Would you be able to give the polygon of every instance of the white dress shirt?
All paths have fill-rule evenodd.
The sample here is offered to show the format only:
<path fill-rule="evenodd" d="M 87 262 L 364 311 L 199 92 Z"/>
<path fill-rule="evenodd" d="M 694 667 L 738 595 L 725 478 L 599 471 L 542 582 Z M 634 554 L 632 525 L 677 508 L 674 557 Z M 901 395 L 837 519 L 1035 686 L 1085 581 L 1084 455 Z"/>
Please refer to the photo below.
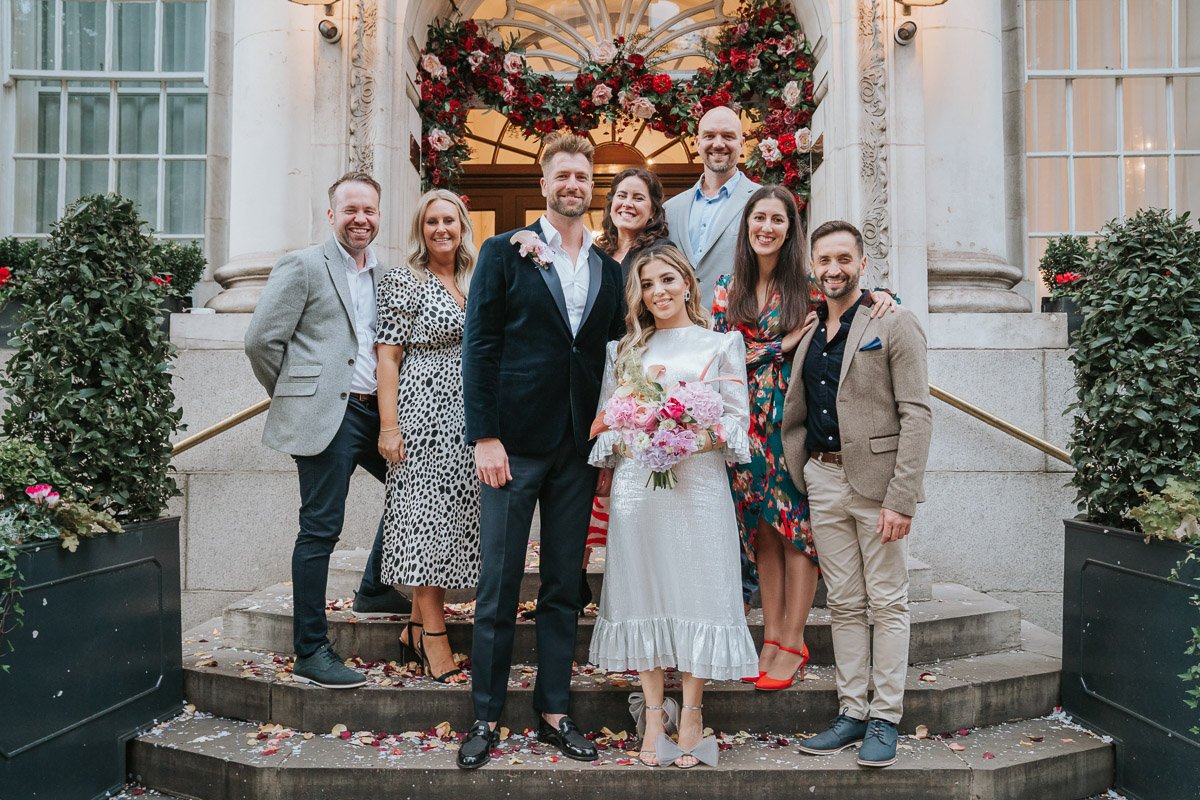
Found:
<path fill-rule="evenodd" d="M 544 241 L 549 245 L 554 255 L 553 265 L 562 287 L 572 334 L 577 334 L 582 321 L 587 301 L 590 282 L 589 256 L 594 236 L 591 231 L 585 228 L 583 242 L 578 254 L 573 260 L 562 246 L 562 237 L 544 215 L 539 221 Z"/>
<path fill-rule="evenodd" d="M 350 392 L 374 395 L 377 391 L 375 342 L 377 329 L 377 307 L 373 272 L 379 263 L 372 248 L 367 250 L 365 266 L 360 270 L 354 260 L 338 241 L 338 249 L 342 256 L 347 275 L 354 327 L 358 346 Z"/>

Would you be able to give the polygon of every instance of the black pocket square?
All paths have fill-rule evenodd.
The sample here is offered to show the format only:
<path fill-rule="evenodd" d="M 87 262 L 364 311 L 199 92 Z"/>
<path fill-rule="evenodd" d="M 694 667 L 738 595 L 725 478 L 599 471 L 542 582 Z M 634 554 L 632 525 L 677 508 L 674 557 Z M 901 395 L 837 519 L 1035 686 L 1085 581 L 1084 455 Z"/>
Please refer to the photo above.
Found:
<path fill-rule="evenodd" d="M 859 348 L 860 351 L 870 351 L 882 349 L 883 345 L 881 339 L 876 337 L 866 344 Z"/>

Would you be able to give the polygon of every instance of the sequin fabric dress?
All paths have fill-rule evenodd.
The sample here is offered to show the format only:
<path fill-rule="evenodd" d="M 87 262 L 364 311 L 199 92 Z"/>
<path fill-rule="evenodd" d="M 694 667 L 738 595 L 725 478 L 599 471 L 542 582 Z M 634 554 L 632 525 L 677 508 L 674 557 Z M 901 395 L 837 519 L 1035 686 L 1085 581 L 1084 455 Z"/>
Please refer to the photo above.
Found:
<path fill-rule="evenodd" d="M 649 340 L 641 365 L 664 365 L 663 384 L 697 380 L 710 361 L 707 377 L 730 377 L 738 380 L 714 382 L 724 401 L 722 424 L 727 436 L 726 447 L 689 456 L 676 466 L 677 487 L 655 490 L 647 485 L 650 473 L 612 451 L 620 436 L 613 431 L 600 434 L 589 459 L 593 465 L 614 467 L 605 581 L 589 659 L 606 671 L 645 670 L 671 666 L 705 679 L 728 680 L 756 673 L 757 656 L 743 612 L 737 524 L 725 461 L 749 461 L 748 406 L 745 384 L 745 351 L 740 333 L 720 334 L 698 327 L 658 330 Z M 601 408 L 616 388 L 616 342 L 609 344 Z"/>
<path fill-rule="evenodd" d="M 782 340 L 785 334 L 780 325 L 780 298 L 777 291 L 772 293 L 754 326 L 729 323 L 726 312 L 732 276 L 726 274 L 717 281 L 712 312 L 716 331 L 737 330 L 744 338 L 747 356 L 745 367 L 750 406 L 750 463 L 734 465 L 729 472 L 738 514 L 739 531 L 748 555 L 754 560 L 756 552 L 756 536 L 760 521 L 765 521 L 814 562 L 818 562 L 810 525 L 807 498 L 795 487 L 784 461 L 781 431 L 785 397 L 792 371 L 792 363 L 782 352 Z"/>

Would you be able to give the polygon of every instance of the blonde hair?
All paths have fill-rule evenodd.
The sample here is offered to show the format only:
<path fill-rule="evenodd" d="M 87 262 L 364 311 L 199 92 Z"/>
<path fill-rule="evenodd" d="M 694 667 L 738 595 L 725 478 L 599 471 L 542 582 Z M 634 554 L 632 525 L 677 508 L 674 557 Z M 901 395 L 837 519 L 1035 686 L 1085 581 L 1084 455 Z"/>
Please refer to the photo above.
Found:
<path fill-rule="evenodd" d="M 593 159 L 595 147 L 586 137 L 575 134 L 567 133 L 552 133 L 545 139 L 545 143 L 539 158 L 539 162 L 544 174 L 554 156 L 561 153 L 585 155 L 589 165 L 593 164 Z"/>
<path fill-rule="evenodd" d="M 425 242 L 423 226 L 425 217 L 431 204 L 439 200 L 446 201 L 454 206 L 459 216 L 462 230 L 461 239 L 454 258 L 454 277 L 456 285 L 465 297 L 478 254 L 474 244 L 474 235 L 469 213 L 461 198 L 456 194 L 444 189 L 432 189 L 420 197 L 412 221 L 410 235 L 410 246 L 407 265 L 418 281 L 424 281 L 428 276 L 429 252 Z"/>
<path fill-rule="evenodd" d="M 685 303 L 688 318 L 697 326 L 709 328 L 709 319 L 701 304 L 701 291 L 693 269 L 680 249 L 669 243 L 642 251 L 635 259 L 630 268 L 626 284 L 626 334 L 619 342 L 617 350 L 618 376 L 627 365 L 636 364 L 651 337 L 657 330 L 655 317 L 645 305 L 642 298 L 641 272 L 650 263 L 660 261 L 672 268 L 684 279 L 690 296 Z"/>

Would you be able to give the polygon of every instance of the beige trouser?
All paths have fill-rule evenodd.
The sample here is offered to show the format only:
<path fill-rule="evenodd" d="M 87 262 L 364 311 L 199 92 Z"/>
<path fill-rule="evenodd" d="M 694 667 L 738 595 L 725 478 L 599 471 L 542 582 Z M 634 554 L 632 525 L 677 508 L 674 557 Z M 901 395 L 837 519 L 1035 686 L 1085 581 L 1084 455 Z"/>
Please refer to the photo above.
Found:
<path fill-rule="evenodd" d="M 839 705 L 851 716 L 864 720 L 873 717 L 896 723 L 901 719 L 908 658 L 910 620 L 908 602 L 907 538 L 882 545 L 877 527 L 881 504 L 852 490 L 842 467 L 810 459 L 804 468 L 814 541 L 828 593 Z M 868 677 L 876 687 L 873 700 L 868 705 Z M 868 624 L 868 607 L 874 622 L 873 636 Z"/>

